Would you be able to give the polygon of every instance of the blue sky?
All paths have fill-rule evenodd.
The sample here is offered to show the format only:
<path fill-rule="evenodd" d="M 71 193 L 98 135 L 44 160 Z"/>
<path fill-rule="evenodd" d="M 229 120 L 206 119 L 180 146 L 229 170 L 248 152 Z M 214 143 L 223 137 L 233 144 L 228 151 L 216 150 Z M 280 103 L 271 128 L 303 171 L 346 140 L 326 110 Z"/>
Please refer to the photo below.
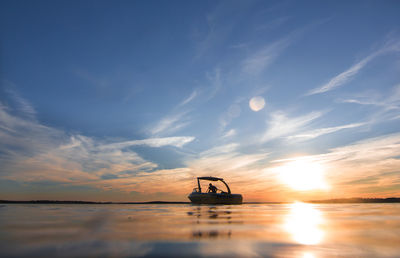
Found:
<path fill-rule="evenodd" d="M 359 196 L 392 196 L 400 193 L 399 171 L 400 141 L 400 2 L 394 1 L 1 1 L 0 6 L 0 78 L 1 82 L 0 101 L 0 194 L 5 199 L 31 199 L 148 200 L 185 200 L 185 195 L 191 191 L 196 176 L 209 175 L 222 176 L 249 200 L 289 200 L 297 198 Z M 310 164 L 322 165 L 324 182 L 307 191 L 294 187 L 280 175 L 299 161 L 309 172 Z M 307 179 L 311 175 L 300 169 L 295 174 Z"/>

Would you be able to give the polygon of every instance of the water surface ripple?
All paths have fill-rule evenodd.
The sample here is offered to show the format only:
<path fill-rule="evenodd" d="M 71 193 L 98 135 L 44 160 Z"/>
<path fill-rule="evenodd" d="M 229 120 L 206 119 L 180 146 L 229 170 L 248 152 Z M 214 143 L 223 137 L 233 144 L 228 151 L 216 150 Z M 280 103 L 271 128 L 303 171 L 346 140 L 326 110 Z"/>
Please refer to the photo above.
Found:
<path fill-rule="evenodd" d="M 154 257 L 165 256 L 216 257 L 306 257 L 310 258 L 323 257 L 400 257 L 400 204 L 316 204 L 294 203 L 290 204 L 201 205 L 179 204 L 118 204 L 96 205 L 72 204 L 8 204 L 0 206 L 0 257 Z"/>

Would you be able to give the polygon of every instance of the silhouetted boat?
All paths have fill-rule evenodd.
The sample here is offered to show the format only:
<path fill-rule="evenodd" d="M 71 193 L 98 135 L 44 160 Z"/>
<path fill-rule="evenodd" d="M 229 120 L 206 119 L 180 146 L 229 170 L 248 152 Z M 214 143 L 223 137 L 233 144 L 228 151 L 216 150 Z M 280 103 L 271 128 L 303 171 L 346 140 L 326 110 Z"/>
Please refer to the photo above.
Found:
<path fill-rule="evenodd" d="M 226 182 L 222 178 L 210 177 L 197 177 L 198 188 L 194 188 L 192 193 L 188 197 L 192 203 L 201 204 L 242 204 L 243 199 L 241 194 L 232 194 L 230 189 Z M 227 187 L 227 192 L 214 188 L 220 191 L 219 194 L 217 191 L 213 192 L 207 191 L 209 192 L 202 192 L 201 187 L 200 180 L 215 181 L 220 181 Z"/>

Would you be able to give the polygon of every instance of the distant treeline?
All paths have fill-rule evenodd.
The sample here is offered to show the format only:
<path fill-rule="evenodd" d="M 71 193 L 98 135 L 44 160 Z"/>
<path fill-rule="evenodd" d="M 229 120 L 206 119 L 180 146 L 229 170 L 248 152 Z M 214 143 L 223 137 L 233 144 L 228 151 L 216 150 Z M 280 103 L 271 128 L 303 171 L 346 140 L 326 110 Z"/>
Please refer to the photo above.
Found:
<path fill-rule="evenodd" d="M 338 199 L 318 200 L 313 200 L 307 202 L 316 203 L 396 203 L 400 202 L 400 198 L 395 197 L 392 197 L 388 198 L 346 198 Z"/>
<path fill-rule="evenodd" d="M 50 200 L 36 200 L 24 201 L 4 200 L 0 200 L 0 203 L 4 203 L 25 204 L 187 204 L 191 202 L 175 202 L 159 201 L 139 202 L 103 202 L 83 201 L 70 201 Z"/>
<path fill-rule="evenodd" d="M 18 201 L 10 200 L 0 200 L 0 203 L 7 204 L 5 203 L 14 204 L 190 204 L 190 202 L 179 202 L 159 201 L 137 202 L 101 202 L 85 201 L 81 201 L 43 200 Z M 345 198 L 339 199 L 317 200 L 311 200 L 305 202 L 312 203 L 400 203 L 400 198 L 394 197 L 389 198 Z M 246 202 L 243 204 L 284 204 L 288 202 Z"/>

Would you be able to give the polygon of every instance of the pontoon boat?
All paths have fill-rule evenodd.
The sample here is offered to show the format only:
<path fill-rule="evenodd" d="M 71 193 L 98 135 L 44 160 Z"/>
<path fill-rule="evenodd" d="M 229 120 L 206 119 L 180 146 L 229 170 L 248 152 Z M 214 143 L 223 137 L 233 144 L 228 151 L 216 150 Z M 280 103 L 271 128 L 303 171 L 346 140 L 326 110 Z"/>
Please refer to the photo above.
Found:
<path fill-rule="evenodd" d="M 188 197 L 192 203 L 201 204 L 241 204 L 243 199 L 241 194 L 232 194 L 230 189 L 226 182 L 222 178 L 212 177 L 198 177 L 197 179 L 198 187 L 193 189 L 193 191 Z M 200 180 L 215 181 L 220 181 L 227 187 L 227 192 L 221 190 L 216 188 L 215 192 L 211 192 L 210 189 L 206 192 L 202 192 L 201 183 L 200 185 Z"/>

